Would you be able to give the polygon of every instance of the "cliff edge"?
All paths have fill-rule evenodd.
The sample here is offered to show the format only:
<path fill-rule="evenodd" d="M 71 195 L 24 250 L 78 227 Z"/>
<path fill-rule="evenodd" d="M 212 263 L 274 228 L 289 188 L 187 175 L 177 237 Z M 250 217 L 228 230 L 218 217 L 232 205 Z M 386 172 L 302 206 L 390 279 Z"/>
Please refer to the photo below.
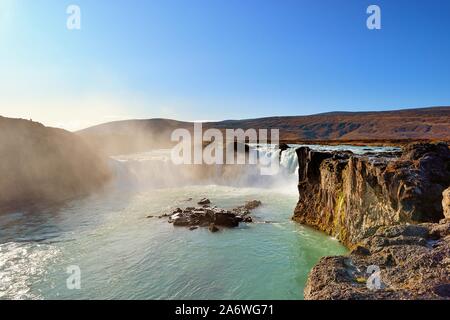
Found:
<path fill-rule="evenodd" d="M 351 248 L 363 239 L 374 234 L 379 227 L 404 223 L 437 222 L 444 217 L 442 204 L 443 192 L 450 184 L 450 150 L 445 143 L 431 144 L 420 144 L 407 145 L 401 153 L 388 153 L 357 155 L 347 152 L 335 152 L 315 151 L 303 146 L 297 150 L 299 162 L 299 200 L 294 213 L 294 220 L 314 227 L 335 237 Z"/>
<path fill-rule="evenodd" d="M 446 299 L 450 297 L 450 222 L 449 218 L 450 154 L 449 147 L 445 143 L 429 144 L 417 143 L 406 146 L 402 152 L 358 155 L 347 152 L 331 152 L 315 151 L 305 147 L 297 149 L 299 164 L 299 201 L 296 207 L 293 220 L 312 226 L 337 238 L 353 251 L 348 257 L 325 257 L 311 271 L 305 291 L 305 299 Z M 369 289 L 367 281 L 372 281 L 374 265 L 381 280 L 376 290 Z"/>

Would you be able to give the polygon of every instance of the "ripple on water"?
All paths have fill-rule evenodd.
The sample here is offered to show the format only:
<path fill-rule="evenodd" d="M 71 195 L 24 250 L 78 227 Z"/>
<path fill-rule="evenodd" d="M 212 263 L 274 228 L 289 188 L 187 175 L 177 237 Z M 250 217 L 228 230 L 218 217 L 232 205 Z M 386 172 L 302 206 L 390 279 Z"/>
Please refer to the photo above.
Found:
<path fill-rule="evenodd" d="M 55 260 L 59 253 L 59 249 L 51 245 L 46 244 L 9 242 L 9 243 L 0 244 L 0 299 L 42 299 L 39 293 L 33 292 L 31 287 L 36 278 L 42 277 L 45 275 L 48 264 Z"/>

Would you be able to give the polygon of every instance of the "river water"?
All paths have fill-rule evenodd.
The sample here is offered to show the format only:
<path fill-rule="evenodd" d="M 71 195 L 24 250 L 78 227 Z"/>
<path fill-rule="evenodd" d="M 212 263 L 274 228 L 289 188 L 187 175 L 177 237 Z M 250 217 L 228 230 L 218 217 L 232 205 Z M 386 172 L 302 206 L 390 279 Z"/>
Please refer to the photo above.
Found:
<path fill-rule="evenodd" d="M 290 220 L 298 198 L 296 187 L 297 179 L 297 162 L 294 148 L 282 153 L 280 174 L 276 177 L 262 178 L 250 170 L 248 175 L 242 173 L 231 182 L 219 179 L 223 172 L 200 182 L 177 172 L 167 161 L 167 150 L 117 157 L 113 161 L 117 175 L 114 183 L 106 191 L 88 198 L 72 201 L 60 207 L 43 209 L 30 213 L 19 212 L 0 216 L 0 299 L 302 299 L 304 286 L 309 272 L 322 256 L 345 254 L 347 250 L 334 239 Z M 237 229 L 224 229 L 217 233 L 210 233 L 205 227 L 192 231 L 184 228 L 176 228 L 164 219 L 146 217 L 168 212 L 177 207 L 195 206 L 196 201 L 207 196 L 215 206 L 226 208 L 232 208 L 254 199 L 262 201 L 263 205 L 251 213 L 256 223 L 240 225 Z M 66 283 L 75 267 L 80 273 L 80 289 L 74 288 Z M 370 150 L 357 147 L 352 150 L 359 153 Z M 265 150 L 270 155 L 275 151 Z"/>

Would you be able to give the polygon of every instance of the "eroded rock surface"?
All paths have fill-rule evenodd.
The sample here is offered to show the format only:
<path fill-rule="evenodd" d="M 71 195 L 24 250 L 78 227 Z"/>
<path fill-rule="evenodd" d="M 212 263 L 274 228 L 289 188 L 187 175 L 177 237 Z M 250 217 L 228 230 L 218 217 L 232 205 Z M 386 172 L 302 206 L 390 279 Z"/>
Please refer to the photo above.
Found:
<path fill-rule="evenodd" d="M 188 207 L 183 209 L 178 208 L 171 213 L 160 216 L 160 218 L 165 217 L 169 217 L 169 222 L 176 226 L 187 227 L 191 230 L 194 230 L 198 227 L 208 227 L 211 232 L 215 232 L 219 231 L 219 227 L 230 228 L 238 227 L 240 222 L 250 223 L 254 221 L 250 215 L 250 211 L 260 206 L 262 202 L 255 200 L 249 201 L 243 205 L 230 210 L 208 206 L 211 202 L 206 198 L 198 202 L 204 206 L 200 207 Z"/>
<path fill-rule="evenodd" d="M 442 201 L 443 211 L 445 218 L 450 219 L 450 187 L 443 192 L 443 199 Z"/>
<path fill-rule="evenodd" d="M 305 147 L 297 149 L 299 164 L 299 183 L 298 187 L 300 196 L 293 219 L 301 223 L 307 224 L 334 236 L 351 248 L 362 240 L 374 234 L 379 227 L 406 223 L 437 222 L 444 217 L 442 205 L 442 193 L 450 184 L 450 152 L 447 144 L 413 144 L 404 148 L 403 153 L 356 155 L 349 152 L 331 152 L 315 151 Z"/>
<path fill-rule="evenodd" d="M 293 219 L 312 226 L 336 237 L 352 250 L 348 256 L 324 257 L 311 271 L 304 292 L 306 299 L 450 299 L 450 222 L 449 218 L 450 192 L 450 151 L 446 144 L 427 144 L 417 143 L 405 147 L 401 153 L 355 155 L 350 152 L 321 152 L 302 147 L 297 150 L 299 161 L 299 187 L 300 196 Z"/>
<path fill-rule="evenodd" d="M 450 222 L 444 220 L 442 224 L 428 224 L 393 226 L 380 228 L 376 234 L 366 239 L 348 256 L 325 257 L 314 267 L 310 274 L 304 291 L 305 299 L 444 299 L 450 299 Z M 379 270 L 378 274 L 372 275 L 373 270 Z M 379 282 L 378 287 L 375 279 L 378 275 Z"/>

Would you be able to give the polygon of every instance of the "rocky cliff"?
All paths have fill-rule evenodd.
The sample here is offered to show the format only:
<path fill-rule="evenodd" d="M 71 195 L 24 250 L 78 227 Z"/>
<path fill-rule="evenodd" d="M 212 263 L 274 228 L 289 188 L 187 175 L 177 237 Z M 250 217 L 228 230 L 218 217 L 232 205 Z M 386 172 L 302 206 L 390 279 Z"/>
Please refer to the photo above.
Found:
<path fill-rule="evenodd" d="M 62 201 L 87 194 L 104 185 L 110 179 L 110 173 L 106 157 L 101 156 L 87 145 L 76 135 L 64 130 L 46 127 L 39 123 L 26 120 L 0 117 L 0 213 L 8 211 L 25 209 L 37 206 L 58 203 Z"/>
<path fill-rule="evenodd" d="M 366 239 L 348 256 L 323 257 L 310 273 L 304 292 L 305 299 L 319 300 L 326 299 L 396 299 L 450 299 L 450 221 L 444 220 L 439 224 L 434 224 L 402 225 L 382 227 L 377 230 L 376 234 Z"/>
<path fill-rule="evenodd" d="M 299 162 L 299 199 L 293 219 L 316 228 L 336 237 L 353 250 L 349 256 L 323 258 L 310 274 L 305 291 L 305 299 L 446 299 L 450 297 L 450 222 L 449 218 L 450 152 L 447 144 L 411 144 L 398 153 L 355 155 L 350 152 L 327 152 L 315 151 L 305 147 L 297 150 Z M 379 287 L 375 288 L 368 286 L 375 269 L 379 278 Z"/>
<path fill-rule="evenodd" d="M 305 147 L 297 149 L 299 164 L 299 183 L 298 187 L 300 196 L 293 219 L 301 223 L 312 226 L 336 237 L 349 247 L 353 247 L 363 239 L 373 235 L 379 227 L 404 223 L 437 222 L 444 217 L 442 204 L 444 191 L 450 184 L 450 151 L 446 144 L 412 144 L 404 148 L 403 153 L 397 153 L 354 155 L 350 152 L 331 152 L 315 151 Z"/>

